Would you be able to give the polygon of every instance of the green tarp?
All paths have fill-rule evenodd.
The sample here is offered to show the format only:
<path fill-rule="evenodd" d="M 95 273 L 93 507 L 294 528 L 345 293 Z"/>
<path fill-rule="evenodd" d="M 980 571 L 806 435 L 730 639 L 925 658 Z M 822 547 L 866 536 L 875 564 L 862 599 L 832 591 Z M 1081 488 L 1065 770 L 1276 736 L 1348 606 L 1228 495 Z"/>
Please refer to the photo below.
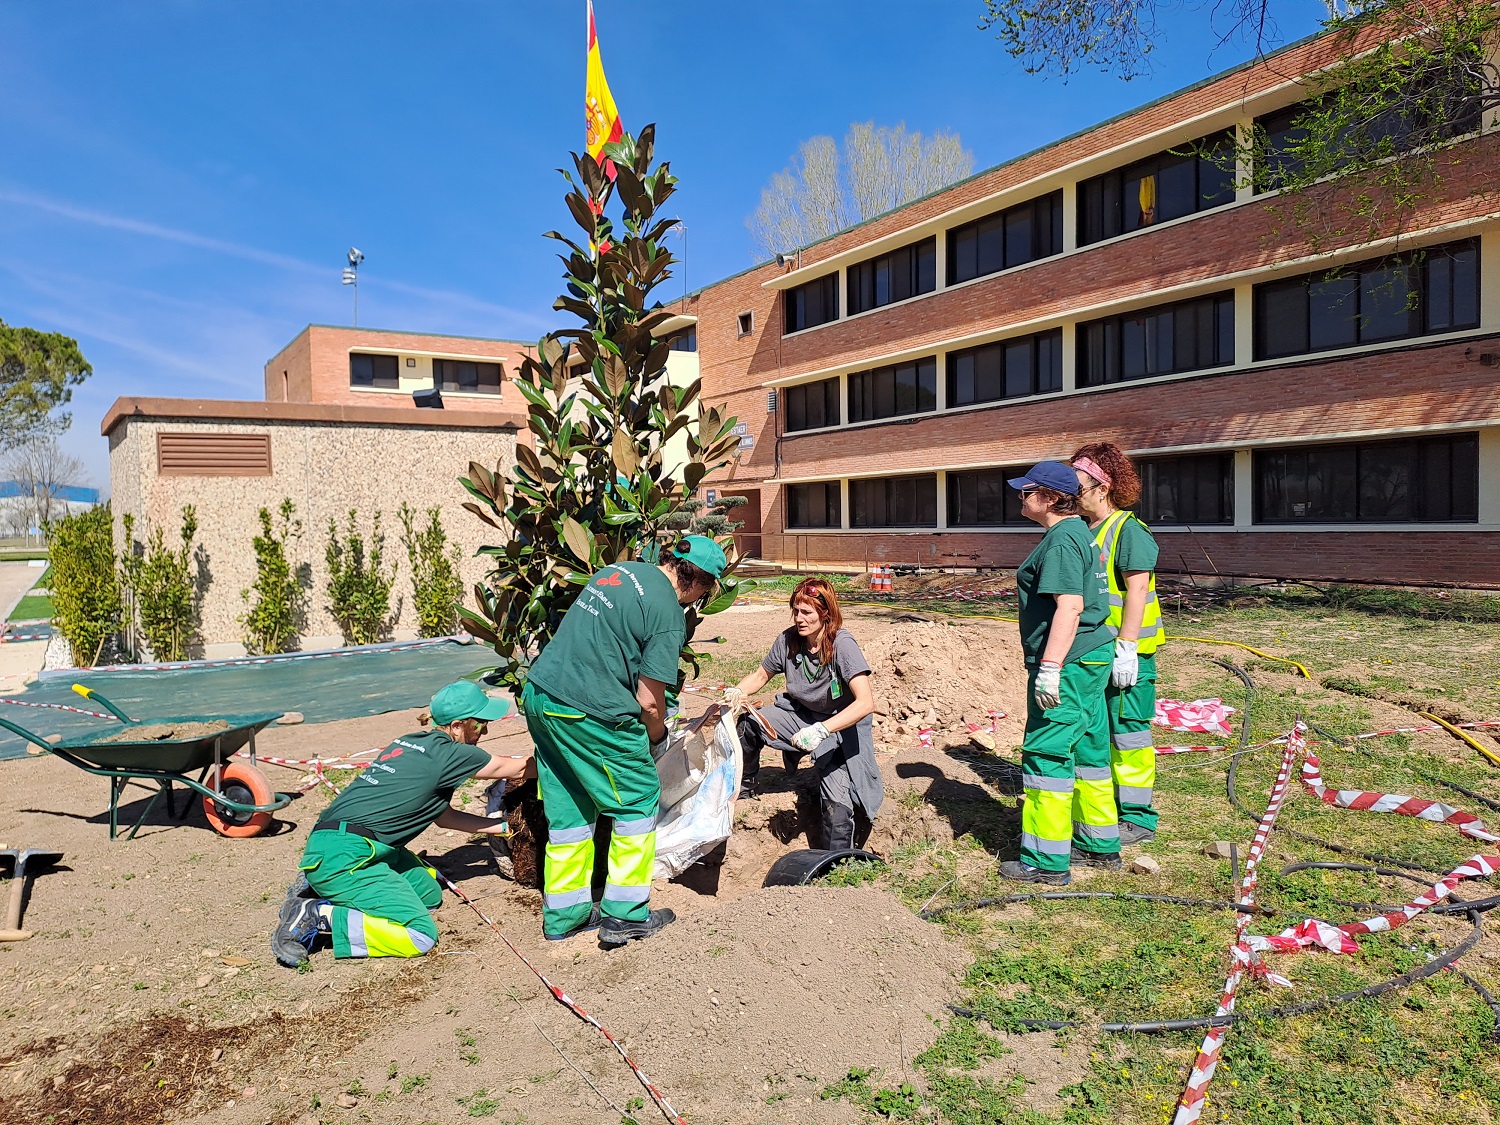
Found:
<path fill-rule="evenodd" d="M 46 676 L 15 698 L 27 702 L 58 703 L 102 712 L 107 709 L 85 700 L 70 689 L 75 682 L 94 688 L 135 718 L 298 711 L 308 723 L 321 723 L 423 706 L 442 685 L 499 662 L 489 646 L 444 640 L 415 647 L 400 644 L 341 650 L 335 653 L 255 664 L 204 665 L 168 670 L 85 671 Z M 0 717 L 43 736 L 55 734 L 71 737 L 113 722 L 48 708 L 14 706 L 0 702 Z M 0 728 L 0 759 L 24 757 L 26 742 Z"/>

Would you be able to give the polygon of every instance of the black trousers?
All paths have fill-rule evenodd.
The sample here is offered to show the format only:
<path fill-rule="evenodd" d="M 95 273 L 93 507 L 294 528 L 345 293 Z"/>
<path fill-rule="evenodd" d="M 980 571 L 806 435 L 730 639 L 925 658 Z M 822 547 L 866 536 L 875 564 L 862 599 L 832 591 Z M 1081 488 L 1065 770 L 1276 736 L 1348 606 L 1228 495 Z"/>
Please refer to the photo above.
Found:
<path fill-rule="evenodd" d="M 861 811 L 835 801 L 825 799 L 820 802 L 822 818 L 822 847 L 832 850 L 861 848 L 867 840 L 872 828 L 871 820 Z M 742 747 L 744 783 L 748 786 L 754 784 L 760 769 L 762 752 L 765 747 L 765 736 L 760 723 L 750 716 L 741 716 L 735 727 Z M 803 756 L 803 752 L 782 750 L 783 765 L 788 773 L 795 771 Z"/>

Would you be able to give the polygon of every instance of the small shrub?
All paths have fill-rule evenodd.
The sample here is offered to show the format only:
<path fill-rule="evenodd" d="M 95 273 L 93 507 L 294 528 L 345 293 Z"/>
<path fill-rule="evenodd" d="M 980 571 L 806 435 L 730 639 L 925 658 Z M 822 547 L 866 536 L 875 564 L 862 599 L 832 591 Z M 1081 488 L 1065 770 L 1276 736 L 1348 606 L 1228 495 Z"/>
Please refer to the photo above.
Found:
<path fill-rule="evenodd" d="M 460 552 L 456 546 L 448 550 L 447 535 L 440 522 L 440 507 L 427 509 L 428 524 L 419 530 L 415 524 L 416 512 L 404 501 L 397 512 L 403 528 L 402 543 L 405 548 L 411 574 L 414 607 L 421 637 L 438 637 L 451 635 L 457 628 L 457 611 L 463 597 L 463 583 L 459 572 Z"/>
<path fill-rule="evenodd" d="M 117 633 L 121 626 L 121 598 L 110 506 L 105 504 L 46 525 L 52 571 L 53 625 L 70 646 L 76 666 L 87 667 L 95 663 L 107 639 Z"/>
<path fill-rule="evenodd" d="M 279 522 L 275 521 L 267 508 L 261 508 L 258 513 L 261 531 L 253 540 L 257 572 L 256 580 L 249 589 L 241 591 L 242 599 L 251 603 L 246 613 L 239 619 L 244 628 L 244 642 L 247 650 L 258 656 L 287 652 L 294 648 L 306 614 L 305 582 L 301 581 L 288 556 L 289 545 L 302 536 L 302 523 L 294 518 L 295 506 L 287 497 L 278 508 Z"/>
<path fill-rule="evenodd" d="M 183 506 L 178 548 L 168 549 L 163 528 L 153 527 L 144 546 L 134 539 L 135 521 L 130 513 L 123 516 L 125 551 L 120 560 L 120 585 L 126 597 L 126 611 L 133 631 L 132 648 L 138 649 L 142 639 L 156 660 L 177 661 L 186 658 L 189 646 L 198 629 L 198 608 L 193 572 L 193 542 L 198 526 L 194 506 Z"/>
<path fill-rule="evenodd" d="M 375 511 L 368 545 L 358 529 L 356 511 L 350 510 L 345 532 L 341 537 L 336 521 L 330 519 L 325 557 L 329 575 L 328 587 L 329 609 L 348 644 L 370 644 L 385 639 L 389 631 L 391 615 L 390 596 L 395 576 L 394 567 L 388 572 L 383 569 L 384 535 L 381 529 L 381 512 Z"/>

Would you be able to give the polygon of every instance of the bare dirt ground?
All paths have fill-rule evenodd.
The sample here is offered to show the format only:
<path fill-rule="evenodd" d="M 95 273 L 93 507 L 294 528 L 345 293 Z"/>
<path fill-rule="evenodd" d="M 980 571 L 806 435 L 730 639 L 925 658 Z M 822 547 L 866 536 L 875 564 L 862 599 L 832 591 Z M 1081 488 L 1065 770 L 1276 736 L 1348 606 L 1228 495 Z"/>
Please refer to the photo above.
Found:
<path fill-rule="evenodd" d="M 308 831 L 331 794 L 318 788 L 294 801 L 265 838 L 226 840 L 207 829 L 198 800 L 184 822 L 157 808 L 133 842 L 106 839 L 106 783 L 47 755 L 4 763 L 0 843 L 62 850 L 62 865 L 35 878 L 24 917 L 31 941 L 0 945 L 0 1122 L 153 1122 L 438 1121 L 471 1116 L 530 1122 L 619 1122 L 624 1109 L 646 1122 L 656 1111 L 630 1106 L 644 1091 L 600 1035 L 554 1001 L 533 974 L 466 908 L 451 898 L 440 908 L 438 954 L 414 961 L 336 962 L 324 951 L 303 974 L 276 966 L 266 940 Z M 498 878 L 485 845 L 434 827 L 416 841 L 540 967 L 618 1036 L 690 1121 L 857 1121 L 857 1109 L 818 1093 L 858 1064 L 899 1079 L 932 1039 L 968 954 L 884 890 L 862 887 L 761 888 L 765 872 L 780 854 L 808 843 L 798 812 L 800 778 L 770 771 L 766 798 L 743 803 L 723 863 L 656 887 L 652 903 L 676 908 L 680 921 L 656 939 L 607 954 L 589 941 L 542 942 L 537 895 Z M 1002 719 L 991 736 L 989 709 L 1020 711 L 1019 660 L 1013 625 L 996 622 L 945 623 L 912 615 L 856 610 L 848 621 L 875 666 L 888 800 L 870 842 L 881 851 L 924 837 L 947 839 L 977 826 L 993 833 L 998 801 L 983 782 L 1006 769 L 968 739 L 967 720 L 1005 750 L 1019 741 L 1020 717 Z M 365 750 L 417 727 L 415 711 L 318 726 L 270 727 L 258 742 L 261 754 L 299 759 Z M 784 608 L 743 607 L 716 619 L 720 651 L 752 661 L 786 623 Z M 486 744 L 498 754 L 529 749 L 523 723 L 507 721 Z M 292 788 L 301 772 L 266 765 L 275 787 Z M 689 713 L 700 713 L 712 695 L 685 696 Z M 935 746 L 922 747 L 915 732 L 936 727 Z M 121 811 L 130 820 L 143 809 L 143 792 Z M 1006 1058 L 1017 1069 L 1040 1064 L 1020 1053 Z"/>

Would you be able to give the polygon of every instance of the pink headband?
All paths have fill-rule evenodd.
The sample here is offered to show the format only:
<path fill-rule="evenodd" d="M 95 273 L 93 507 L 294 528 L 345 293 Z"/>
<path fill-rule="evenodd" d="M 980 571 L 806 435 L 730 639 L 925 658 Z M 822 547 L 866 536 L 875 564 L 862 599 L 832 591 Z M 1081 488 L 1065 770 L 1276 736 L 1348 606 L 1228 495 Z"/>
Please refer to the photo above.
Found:
<path fill-rule="evenodd" d="M 1092 460 L 1086 457 L 1081 457 L 1073 460 L 1073 466 L 1083 471 L 1106 487 L 1110 487 L 1112 483 L 1112 478 Z"/>

